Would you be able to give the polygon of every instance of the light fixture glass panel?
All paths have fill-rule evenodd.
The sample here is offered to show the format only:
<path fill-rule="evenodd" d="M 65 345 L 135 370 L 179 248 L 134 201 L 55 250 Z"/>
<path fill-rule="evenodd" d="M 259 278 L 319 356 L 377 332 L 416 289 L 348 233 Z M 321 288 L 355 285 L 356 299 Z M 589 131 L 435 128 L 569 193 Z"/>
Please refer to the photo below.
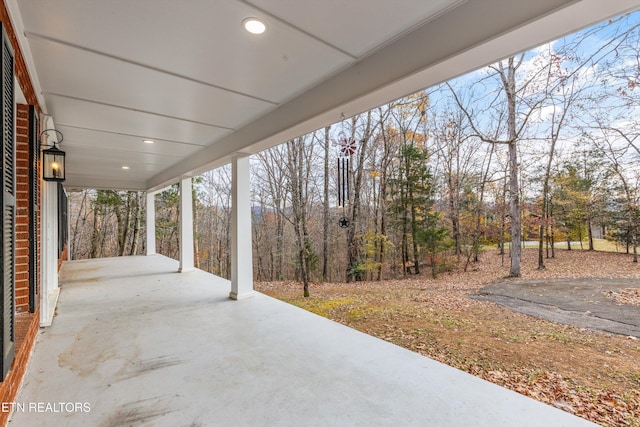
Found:
<path fill-rule="evenodd" d="M 252 34 L 258 35 L 263 34 L 266 30 L 266 24 L 262 21 L 256 18 L 248 18 L 243 21 L 243 26 L 246 31 Z"/>
<path fill-rule="evenodd" d="M 66 153 L 54 146 L 54 147 L 42 151 L 43 155 L 43 179 L 46 181 L 58 181 L 60 182 L 65 180 L 65 157 Z"/>

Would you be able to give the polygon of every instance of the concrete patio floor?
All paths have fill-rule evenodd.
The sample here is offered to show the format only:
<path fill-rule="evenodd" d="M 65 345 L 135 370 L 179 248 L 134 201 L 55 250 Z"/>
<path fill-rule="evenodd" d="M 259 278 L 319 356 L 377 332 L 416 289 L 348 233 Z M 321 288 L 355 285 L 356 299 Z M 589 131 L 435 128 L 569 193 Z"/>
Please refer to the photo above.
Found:
<path fill-rule="evenodd" d="M 229 282 L 199 270 L 177 274 L 178 262 L 159 255 L 66 262 L 61 273 L 62 292 L 52 327 L 41 331 L 9 425 L 18 426 L 436 426 L 580 426 L 593 424 L 404 349 L 261 294 L 245 300 L 233 301 L 228 298 Z"/>

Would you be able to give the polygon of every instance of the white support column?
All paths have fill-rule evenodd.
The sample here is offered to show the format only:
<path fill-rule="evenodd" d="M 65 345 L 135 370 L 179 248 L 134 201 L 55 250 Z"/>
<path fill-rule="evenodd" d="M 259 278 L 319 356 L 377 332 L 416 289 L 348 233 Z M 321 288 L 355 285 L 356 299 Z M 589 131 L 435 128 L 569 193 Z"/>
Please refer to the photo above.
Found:
<path fill-rule="evenodd" d="M 156 244 L 155 221 L 155 193 L 149 193 L 149 191 L 146 195 L 146 255 L 156 255 Z"/>
<path fill-rule="evenodd" d="M 180 263 L 179 272 L 188 272 L 194 270 L 194 251 L 193 220 L 192 197 L 192 183 L 191 178 L 182 178 L 180 181 Z"/>
<path fill-rule="evenodd" d="M 58 275 L 58 196 L 57 183 L 43 181 L 41 185 L 41 273 L 40 306 L 40 326 L 51 326 L 59 294 Z"/>
<path fill-rule="evenodd" d="M 232 197 L 231 240 L 231 287 L 230 298 L 236 300 L 247 298 L 254 294 L 253 281 L 251 218 L 250 168 L 249 167 L 249 156 L 237 156 L 232 159 Z"/>

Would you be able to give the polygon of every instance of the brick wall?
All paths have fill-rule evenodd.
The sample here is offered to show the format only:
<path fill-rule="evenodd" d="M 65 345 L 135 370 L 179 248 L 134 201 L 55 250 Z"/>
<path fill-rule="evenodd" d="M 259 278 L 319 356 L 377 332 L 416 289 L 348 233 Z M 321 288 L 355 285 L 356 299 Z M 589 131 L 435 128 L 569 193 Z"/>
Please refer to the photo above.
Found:
<path fill-rule="evenodd" d="M 15 357 L 12 366 L 5 379 L 0 385 L 0 402 L 15 402 L 20 387 L 32 352 L 39 327 L 39 307 L 34 314 L 26 313 L 19 314 L 16 318 L 16 332 L 20 332 L 16 338 L 16 346 Z M 0 411 L 0 426 L 6 426 L 10 416 L 9 412 Z"/>
<path fill-rule="evenodd" d="M 29 274 L 33 274 L 39 277 L 41 259 L 37 258 L 35 271 L 29 272 L 29 217 L 28 213 L 29 200 L 28 109 L 26 105 L 17 105 L 16 120 L 17 129 L 16 154 L 17 199 L 16 248 L 16 308 L 18 312 L 16 316 L 15 357 L 12 365 L 4 381 L 0 382 L 0 402 L 14 402 L 25 372 L 35 341 L 39 326 L 39 308 L 33 313 L 28 312 L 28 298 Z M 36 106 L 36 113 L 40 113 L 37 97 L 32 83 L 5 4 L 4 0 L 0 0 L 0 20 L 5 28 L 14 50 L 15 58 L 15 75 L 28 103 Z M 6 426 L 10 413 L 0 412 L 0 426 Z M 37 240 L 40 245 L 40 219 L 38 213 L 38 233 Z"/>
<path fill-rule="evenodd" d="M 28 105 L 17 104 L 16 131 L 16 175 L 17 181 L 16 204 L 16 272 L 15 295 L 17 313 L 29 311 L 29 258 L 30 254 L 29 245 L 29 204 L 30 200 L 29 191 L 29 134 Z"/>

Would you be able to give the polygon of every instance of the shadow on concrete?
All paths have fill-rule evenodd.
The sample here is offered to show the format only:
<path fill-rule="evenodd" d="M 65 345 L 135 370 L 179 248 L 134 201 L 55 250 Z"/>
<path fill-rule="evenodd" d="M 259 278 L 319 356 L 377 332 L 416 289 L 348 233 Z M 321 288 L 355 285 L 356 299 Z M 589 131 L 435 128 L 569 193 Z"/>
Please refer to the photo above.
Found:
<path fill-rule="evenodd" d="M 480 300 L 489 300 L 519 312 L 559 323 L 633 337 L 640 337 L 640 307 L 616 302 L 610 295 L 626 288 L 639 288 L 640 282 L 636 279 L 605 279 L 590 278 L 586 279 L 552 279 L 512 281 L 506 281 L 494 284 L 481 289 L 478 294 L 471 297 Z"/>

